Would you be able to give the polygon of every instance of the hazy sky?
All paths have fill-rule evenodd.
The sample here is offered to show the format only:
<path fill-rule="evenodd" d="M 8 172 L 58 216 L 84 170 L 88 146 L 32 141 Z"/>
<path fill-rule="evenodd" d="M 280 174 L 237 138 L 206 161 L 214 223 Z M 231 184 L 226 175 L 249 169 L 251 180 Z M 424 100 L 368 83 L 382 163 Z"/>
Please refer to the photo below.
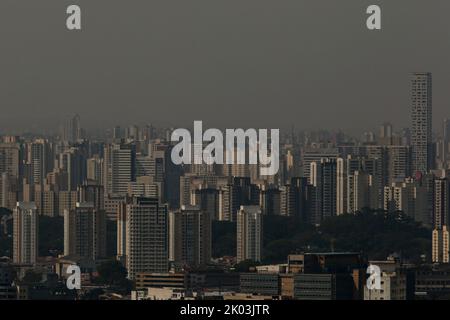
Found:
<path fill-rule="evenodd" d="M 410 125 L 410 73 L 414 71 L 429 71 L 433 73 L 434 91 L 434 124 L 440 126 L 442 118 L 450 115 L 450 0 L 339 0 L 71 0 L 0 0 L 0 133 L 15 128 L 55 127 L 66 117 L 78 112 L 85 127 L 110 127 L 116 124 L 151 123 L 158 125 L 189 126 L 195 120 L 203 120 L 206 127 L 247 127 L 286 128 L 292 125 L 305 129 L 329 128 L 356 131 L 375 128 L 383 121 L 391 121 L 397 127 Z M 365 28 L 366 9 L 369 4 L 379 4 L 382 8 L 382 31 L 371 32 Z M 65 26 L 66 8 L 70 4 L 79 4 L 82 10 L 82 31 L 68 31 Z"/>

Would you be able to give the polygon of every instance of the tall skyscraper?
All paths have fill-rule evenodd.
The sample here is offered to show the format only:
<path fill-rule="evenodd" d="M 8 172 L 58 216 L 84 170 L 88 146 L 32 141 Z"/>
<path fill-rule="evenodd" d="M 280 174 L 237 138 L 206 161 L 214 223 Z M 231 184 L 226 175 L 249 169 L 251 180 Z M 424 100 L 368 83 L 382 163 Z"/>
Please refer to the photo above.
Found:
<path fill-rule="evenodd" d="M 86 179 L 94 181 L 99 184 L 102 184 L 103 180 L 103 177 L 104 163 L 103 159 L 97 156 L 92 158 L 87 159 L 86 164 L 87 170 L 86 175 Z"/>
<path fill-rule="evenodd" d="M 434 229 L 432 235 L 432 263 L 450 263 L 449 256 L 449 232 L 446 225 L 441 228 L 443 229 Z"/>
<path fill-rule="evenodd" d="M 0 207 L 7 208 L 12 210 L 15 206 L 17 202 L 18 195 L 16 191 L 18 190 L 18 180 L 13 178 L 6 172 L 0 172 Z"/>
<path fill-rule="evenodd" d="M 285 194 L 282 196 L 286 198 L 282 200 L 282 201 L 286 215 L 299 217 L 302 222 L 307 222 L 309 215 L 310 197 L 308 185 L 306 177 L 293 177 L 290 179 L 290 183 L 285 186 Z"/>
<path fill-rule="evenodd" d="M 237 214 L 237 262 L 248 260 L 257 261 L 255 262 L 261 261 L 262 255 L 263 228 L 262 213 L 260 206 L 241 206 Z"/>
<path fill-rule="evenodd" d="M 67 181 L 66 185 L 60 185 L 60 189 L 68 191 L 72 191 L 76 190 L 78 186 L 84 182 L 86 178 L 86 159 L 79 148 L 73 148 L 73 147 L 59 154 L 58 164 L 59 166 L 59 170 L 67 174 Z"/>
<path fill-rule="evenodd" d="M 171 212 L 169 217 L 170 225 L 170 260 L 180 264 L 192 267 L 208 265 L 211 259 L 211 218 L 208 212 L 203 210 L 198 206 L 185 206 L 183 205 L 180 210 Z"/>
<path fill-rule="evenodd" d="M 82 203 L 77 203 L 75 209 L 71 210 L 64 210 L 64 254 L 67 256 L 74 256 L 82 258 L 96 260 L 106 256 L 106 213 L 102 210 L 97 210 L 92 202 L 84 202 Z"/>
<path fill-rule="evenodd" d="M 11 177 L 18 179 L 19 177 L 19 172 L 20 154 L 19 145 L 16 143 L 0 143 L 0 173 L 6 172 Z"/>
<path fill-rule="evenodd" d="M 80 116 L 76 113 L 72 118 L 68 119 L 64 125 L 61 132 L 62 136 L 62 140 L 65 142 L 72 143 L 79 141 L 83 137 L 82 132 Z"/>
<path fill-rule="evenodd" d="M 391 123 L 383 123 L 380 129 L 379 144 L 384 145 L 391 145 L 393 142 L 393 128 Z"/>
<path fill-rule="evenodd" d="M 135 146 L 131 144 L 113 144 L 105 147 L 104 174 L 104 182 L 105 192 L 108 193 L 126 195 L 128 188 L 128 183 L 135 180 L 135 159 L 136 157 Z"/>
<path fill-rule="evenodd" d="M 450 159 L 449 155 L 450 151 L 450 119 L 446 118 L 443 122 L 443 134 L 442 138 L 441 157 L 442 161 L 443 165 L 442 164 L 443 169 L 447 169 L 449 167 L 448 164 Z"/>
<path fill-rule="evenodd" d="M 409 146 L 389 146 L 386 148 L 387 164 L 387 179 L 389 184 L 396 182 L 402 181 L 406 178 L 411 176 L 411 151 Z"/>
<path fill-rule="evenodd" d="M 52 158 L 51 149 L 50 145 L 46 140 L 42 139 L 37 139 L 28 145 L 28 155 L 27 160 L 29 168 L 28 177 L 28 182 L 31 184 L 43 184 L 45 178 L 47 173 L 51 171 L 53 164 L 51 160 Z"/>
<path fill-rule="evenodd" d="M 434 229 L 432 235 L 432 261 L 439 263 L 449 263 L 449 233 L 448 226 L 449 228 L 450 198 L 450 183 L 448 178 L 435 179 L 434 200 Z"/>
<path fill-rule="evenodd" d="M 314 186 L 315 192 L 314 199 L 313 218 L 313 223 L 320 224 L 322 220 L 336 215 L 337 211 L 336 201 L 337 197 L 337 163 L 336 159 L 323 159 L 319 162 L 312 162 L 310 172 L 310 183 Z"/>
<path fill-rule="evenodd" d="M 411 132 L 413 160 L 413 174 L 419 172 L 423 174 L 427 173 L 432 167 L 432 93 L 432 77 L 431 73 L 414 73 L 412 76 L 412 128 Z"/>
<path fill-rule="evenodd" d="M 88 202 L 93 204 L 95 209 L 100 210 L 104 210 L 104 201 L 105 196 L 104 191 L 104 187 L 94 181 L 87 180 L 81 185 L 77 188 L 78 192 L 78 198 L 79 202 Z"/>
<path fill-rule="evenodd" d="M 38 252 L 38 222 L 37 209 L 35 204 L 31 202 L 27 203 L 22 202 L 18 202 L 16 207 L 13 211 L 13 259 L 14 263 L 23 264 L 32 264 L 36 263 Z"/>
<path fill-rule="evenodd" d="M 349 206 L 348 202 L 349 196 L 349 179 L 353 176 L 354 172 L 361 169 L 361 158 L 354 158 L 350 155 L 348 155 L 347 158 L 337 158 L 336 165 L 336 214 L 339 215 L 349 213 Z"/>
<path fill-rule="evenodd" d="M 252 184 L 249 177 L 233 177 L 229 202 L 230 210 L 230 217 L 231 221 L 236 221 L 236 215 L 238 211 L 242 205 L 246 206 L 251 205 L 260 205 L 261 203 L 260 195 L 258 193 L 259 189 L 256 185 Z"/>
<path fill-rule="evenodd" d="M 168 271 L 169 246 L 168 241 L 168 208 L 166 204 L 159 203 L 158 199 L 154 198 L 134 197 L 126 205 L 122 206 L 119 212 L 118 223 L 118 254 L 120 260 L 125 261 L 125 265 L 128 270 L 128 277 L 133 280 L 138 272 L 148 272 L 163 273 Z"/>
<path fill-rule="evenodd" d="M 310 179 L 311 175 L 311 163 L 315 162 L 319 162 L 323 159 L 337 159 L 339 155 L 339 152 L 337 148 L 308 148 L 303 152 L 302 157 L 303 176 L 309 178 L 309 183 L 312 183 Z"/>
<path fill-rule="evenodd" d="M 371 185 L 372 177 L 366 173 L 362 171 L 355 171 L 352 175 L 348 177 L 348 195 L 347 200 L 349 213 L 355 213 L 365 208 L 369 208 L 371 203 Z"/>

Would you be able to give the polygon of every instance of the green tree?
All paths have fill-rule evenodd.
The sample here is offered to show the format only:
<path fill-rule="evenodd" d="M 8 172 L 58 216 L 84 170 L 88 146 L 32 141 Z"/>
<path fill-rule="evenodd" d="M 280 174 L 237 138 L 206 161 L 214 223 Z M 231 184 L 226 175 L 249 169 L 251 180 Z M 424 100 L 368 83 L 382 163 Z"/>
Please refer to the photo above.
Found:
<path fill-rule="evenodd" d="M 252 268 L 257 266 L 261 264 L 251 260 L 245 260 L 240 262 L 235 265 L 235 271 L 240 272 L 249 272 L 251 268 Z"/>
<path fill-rule="evenodd" d="M 97 271 L 99 275 L 95 282 L 106 285 L 111 286 L 116 286 L 127 291 L 131 290 L 131 282 L 127 278 L 127 270 L 119 261 L 115 260 L 110 260 L 100 264 L 97 268 Z"/>

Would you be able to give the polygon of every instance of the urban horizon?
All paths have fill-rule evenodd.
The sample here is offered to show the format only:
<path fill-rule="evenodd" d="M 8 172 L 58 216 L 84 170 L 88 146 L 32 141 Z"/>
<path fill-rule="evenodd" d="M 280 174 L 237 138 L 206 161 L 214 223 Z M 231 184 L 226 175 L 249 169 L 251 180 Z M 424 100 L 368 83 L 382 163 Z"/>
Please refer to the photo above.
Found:
<path fill-rule="evenodd" d="M 81 117 L 77 114 L 64 123 L 57 135 L 49 137 L 0 135 L 0 269 L 4 283 L 0 283 L 0 296 L 9 299 L 120 299 L 124 300 L 171 299 L 228 299 L 367 300 L 395 300 L 440 299 L 450 297 L 450 292 L 446 290 L 450 257 L 450 121 L 443 118 L 442 133 L 433 135 L 432 122 L 433 81 L 431 73 L 412 73 L 410 81 L 411 94 L 410 127 L 397 130 L 388 122 L 382 123 L 377 133 L 368 131 L 359 138 L 326 131 L 300 132 L 293 129 L 278 136 L 277 130 L 271 132 L 271 141 L 267 139 L 267 129 L 262 140 L 254 129 L 230 130 L 223 134 L 219 129 L 208 129 L 199 121 L 194 122 L 193 132 L 180 128 L 157 128 L 152 125 L 111 128 L 102 139 L 92 140 L 83 127 Z M 269 156 L 256 147 L 259 143 L 276 158 L 275 174 L 265 175 L 264 166 Z M 436 276 L 444 277 L 437 283 L 433 280 Z"/>
<path fill-rule="evenodd" d="M 387 317 L 392 301 L 412 301 L 401 313 L 423 309 L 423 301 L 450 300 L 450 19 L 450 1 L 390 0 L 268 0 L 186 1 L 62 0 L 1 0 L 0 5 L 0 217 L 0 308 L 11 306 L 16 318 L 23 309 L 41 314 L 83 317 L 93 314 L 82 306 L 92 305 L 105 317 L 104 310 L 125 318 L 135 314 L 161 314 L 169 318 L 210 319 L 234 317 L 270 319 L 289 314 L 307 314 L 343 308 L 343 315 Z M 314 301 L 332 301 L 332 308 L 323 308 Z M 383 308 L 373 308 L 371 301 L 384 301 Z"/>

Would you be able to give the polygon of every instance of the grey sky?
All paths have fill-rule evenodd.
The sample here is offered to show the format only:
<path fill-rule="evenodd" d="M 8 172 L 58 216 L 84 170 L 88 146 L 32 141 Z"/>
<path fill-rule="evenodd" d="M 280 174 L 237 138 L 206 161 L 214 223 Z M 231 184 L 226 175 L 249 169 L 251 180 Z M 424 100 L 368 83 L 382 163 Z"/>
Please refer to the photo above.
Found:
<path fill-rule="evenodd" d="M 445 0 L 399 0 L 391 1 L 341 0 L 82 0 L 1 0 L 0 8 L 0 133 L 16 128 L 56 127 L 60 121 L 76 112 L 80 114 L 85 127 L 110 127 L 116 124 L 153 123 L 157 125 L 190 126 L 194 120 L 202 120 L 207 127 L 249 127 L 286 128 L 292 125 L 304 129 L 327 128 L 356 131 L 377 127 L 382 121 L 392 121 L 396 127 L 409 126 L 409 78 L 412 71 L 429 71 L 433 73 L 434 89 L 434 124 L 440 126 L 442 117 L 450 116 L 450 23 L 450 2 Z M 380 4 L 383 11 L 383 31 L 369 32 L 365 27 L 365 10 L 369 4 Z M 82 9 L 83 30 L 79 33 L 65 30 L 65 9 L 70 4 L 79 4 Z"/>

